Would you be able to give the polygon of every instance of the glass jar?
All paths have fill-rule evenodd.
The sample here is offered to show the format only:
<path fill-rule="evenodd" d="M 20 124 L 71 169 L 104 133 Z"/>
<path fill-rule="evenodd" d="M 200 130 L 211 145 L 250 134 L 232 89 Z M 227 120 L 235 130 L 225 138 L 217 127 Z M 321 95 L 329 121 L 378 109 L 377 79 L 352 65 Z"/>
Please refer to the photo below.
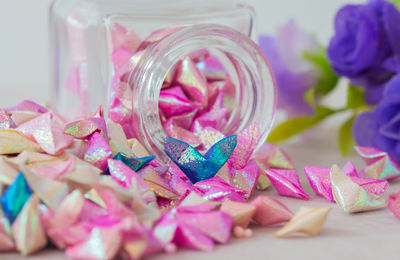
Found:
<path fill-rule="evenodd" d="M 216 58 L 225 75 L 231 83 L 229 111 L 223 125 L 217 129 L 226 135 L 232 135 L 254 123 L 258 124 L 262 136 L 260 145 L 264 142 L 272 125 L 276 106 L 276 91 L 272 72 L 265 57 L 252 38 L 256 38 L 254 10 L 250 7 L 232 0 L 214 1 L 177 0 L 173 1 L 151 0 L 54 0 L 51 10 L 51 37 L 53 57 L 53 66 L 52 81 L 54 85 L 53 104 L 68 120 L 85 116 L 102 103 L 106 115 L 123 126 L 128 138 L 136 138 L 152 153 L 162 160 L 167 160 L 163 147 L 166 135 L 163 116 L 159 109 L 160 90 L 165 89 L 178 64 L 182 64 L 188 56 L 197 68 L 203 68 L 207 57 Z M 218 78 L 208 79 L 206 84 L 215 84 Z"/>

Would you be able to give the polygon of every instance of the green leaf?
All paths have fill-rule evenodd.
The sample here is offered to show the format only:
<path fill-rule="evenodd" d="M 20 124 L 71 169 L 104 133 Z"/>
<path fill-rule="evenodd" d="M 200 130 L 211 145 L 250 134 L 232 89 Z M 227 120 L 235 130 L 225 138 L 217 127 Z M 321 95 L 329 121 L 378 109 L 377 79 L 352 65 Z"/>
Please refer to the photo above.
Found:
<path fill-rule="evenodd" d="M 268 137 L 267 142 L 275 143 L 284 141 L 314 126 L 330 115 L 334 113 L 335 111 L 331 109 L 317 105 L 316 110 L 316 115 L 312 116 L 304 116 L 300 117 L 292 118 L 282 123 L 272 130 Z"/>
<path fill-rule="evenodd" d="M 309 89 L 309 90 L 305 92 L 304 97 L 305 102 L 311 106 L 311 107 L 315 107 L 316 104 L 315 99 L 315 88 L 313 88 Z"/>
<path fill-rule="evenodd" d="M 392 3 L 399 9 L 400 9 L 400 0 L 387 0 Z"/>
<path fill-rule="evenodd" d="M 364 89 L 351 85 L 349 85 L 347 93 L 347 108 L 352 109 L 356 109 L 365 106 L 366 104 L 364 96 Z"/>
<path fill-rule="evenodd" d="M 315 98 L 322 96 L 327 94 L 334 89 L 338 82 L 339 78 L 333 70 L 327 58 L 326 50 L 322 48 L 319 52 L 313 53 L 306 51 L 303 54 L 303 58 L 311 63 L 319 69 L 321 76 L 319 81 L 314 88 L 315 88 Z"/>
<path fill-rule="evenodd" d="M 338 134 L 338 143 L 340 151 L 343 156 L 347 156 L 352 149 L 355 143 L 354 142 L 352 131 L 355 118 L 355 115 L 354 115 L 345 122 L 343 124 L 340 128 Z"/>
<path fill-rule="evenodd" d="M 316 117 L 323 119 L 328 116 L 336 112 L 336 111 L 330 108 L 322 106 L 317 106 L 315 107 Z"/>

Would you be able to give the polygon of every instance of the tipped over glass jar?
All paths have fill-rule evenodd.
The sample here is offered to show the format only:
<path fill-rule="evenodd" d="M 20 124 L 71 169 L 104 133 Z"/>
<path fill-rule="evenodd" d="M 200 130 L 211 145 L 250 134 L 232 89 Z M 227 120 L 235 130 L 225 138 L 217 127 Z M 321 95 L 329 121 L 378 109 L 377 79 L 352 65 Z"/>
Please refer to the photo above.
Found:
<path fill-rule="evenodd" d="M 153 154 L 157 155 L 160 160 L 168 160 L 162 148 L 167 135 L 180 139 L 200 149 L 202 144 L 199 135 L 205 127 L 210 127 L 226 135 L 233 135 L 256 122 L 261 133 L 260 145 L 264 142 L 272 125 L 276 106 L 276 90 L 272 72 L 264 55 L 252 39 L 256 36 L 254 10 L 250 7 L 232 0 L 214 1 L 176 0 L 172 1 L 156 0 L 55 0 L 51 8 L 51 35 L 53 58 L 52 80 L 54 87 L 53 106 L 69 119 L 84 117 L 101 104 L 110 120 L 122 125 L 128 138 L 136 138 Z"/>

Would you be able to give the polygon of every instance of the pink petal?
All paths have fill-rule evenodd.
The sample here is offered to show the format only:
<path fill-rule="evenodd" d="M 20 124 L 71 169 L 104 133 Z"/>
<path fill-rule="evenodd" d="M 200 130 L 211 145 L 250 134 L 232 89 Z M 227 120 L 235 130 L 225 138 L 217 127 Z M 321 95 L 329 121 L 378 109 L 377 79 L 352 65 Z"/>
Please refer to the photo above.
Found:
<path fill-rule="evenodd" d="M 301 186 L 298 175 L 296 170 L 271 169 L 267 169 L 265 172 L 266 174 L 277 191 L 279 195 L 284 196 L 293 197 L 308 200 L 312 199 L 306 194 Z"/>

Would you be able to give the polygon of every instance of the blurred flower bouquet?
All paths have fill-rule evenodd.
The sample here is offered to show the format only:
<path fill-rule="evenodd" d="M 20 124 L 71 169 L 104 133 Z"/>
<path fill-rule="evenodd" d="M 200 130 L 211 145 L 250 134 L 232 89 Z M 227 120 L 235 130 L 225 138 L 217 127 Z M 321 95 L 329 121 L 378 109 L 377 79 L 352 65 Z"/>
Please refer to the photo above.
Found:
<path fill-rule="evenodd" d="M 337 12 L 334 25 L 335 32 L 330 41 L 329 46 L 325 49 L 309 34 L 301 30 L 292 22 L 278 29 L 276 37 L 260 36 L 259 44 L 269 59 L 276 76 L 276 80 L 279 91 L 279 105 L 287 112 L 289 119 L 278 125 L 271 133 L 268 142 L 278 142 L 286 140 L 316 125 L 328 117 L 341 112 L 351 111 L 351 115 L 339 129 L 338 140 L 341 152 L 344 156 L 350 151 L 355 142 L 360 145 L 376 147 L 387 152 L 400 163 L 400 22 L 400 0 L 370 0 L 364 4 L 344 6 Z M 322 104 L 323 97 L 330 93 L 337 85 L 340 77 L 347 78 L 349 82 L 346 105 L 338 109 L 333 109 Z"/>

